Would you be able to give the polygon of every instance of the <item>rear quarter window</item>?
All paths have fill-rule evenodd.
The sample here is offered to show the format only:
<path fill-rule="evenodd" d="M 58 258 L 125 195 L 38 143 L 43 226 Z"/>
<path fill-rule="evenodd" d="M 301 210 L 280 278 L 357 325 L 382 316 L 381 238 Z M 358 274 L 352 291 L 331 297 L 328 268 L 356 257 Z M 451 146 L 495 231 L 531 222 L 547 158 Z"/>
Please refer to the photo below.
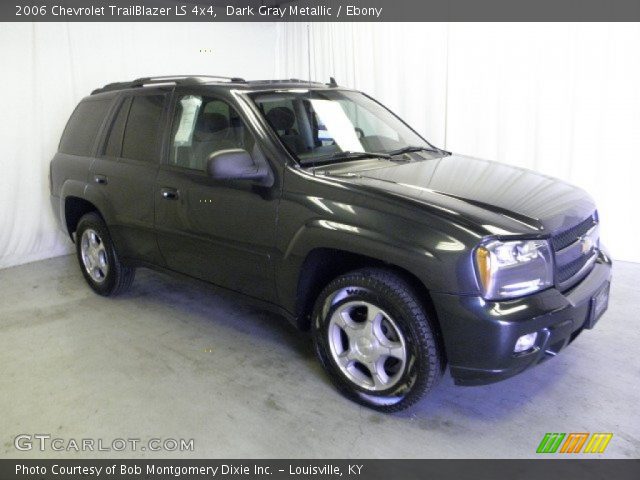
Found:
<path fill-rule="evenodd" d="M 99 130 L 105 118 L 112 100 L 110 99 L 101 99 L 99 100 L 84 100 L 78 105 L 72 114 L 63 133 L 58 150 L 62 153 L 80 156 L 90 156 Z"/>

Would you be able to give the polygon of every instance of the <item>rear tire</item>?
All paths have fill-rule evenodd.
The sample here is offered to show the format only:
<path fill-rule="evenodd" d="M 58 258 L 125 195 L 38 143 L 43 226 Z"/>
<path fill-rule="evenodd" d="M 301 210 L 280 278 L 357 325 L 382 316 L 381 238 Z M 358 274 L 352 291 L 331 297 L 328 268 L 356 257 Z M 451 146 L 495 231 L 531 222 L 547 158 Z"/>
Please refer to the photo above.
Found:
<path fill-rule="evenodd" d="M 312 315 L 312 329 L 317 356 L 339 391 L 355 402 L 382 412 L 393 412 L 403 410 L 414 404 L 440 381 L 444 367 L 443 357 L 435 337 L 434 327 L 418 296 L 409 283 L 401 276 L 388 270 L 371 268 L 353 271 L 335 279 L 323 290 L 316 301 Z"/>
<path fill-rule="evenodd" d="M 76 230 L 76 253 L 81 270 L 86 281 L 95 292 L 103 296 L 114 296 L 120 294 L 130 288 L 135 276 L 135 268 L 125 266 L 119 259 L 105 222 L 96 212 L 86 213 L 80 220 Z"/>

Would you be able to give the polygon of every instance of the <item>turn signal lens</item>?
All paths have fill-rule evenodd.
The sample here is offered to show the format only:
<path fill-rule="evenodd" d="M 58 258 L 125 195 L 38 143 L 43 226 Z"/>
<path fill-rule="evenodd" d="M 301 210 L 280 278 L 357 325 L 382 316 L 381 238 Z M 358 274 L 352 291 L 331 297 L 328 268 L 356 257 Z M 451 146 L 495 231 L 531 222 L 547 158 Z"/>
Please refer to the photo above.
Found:
<path fill-rule="evenodd" d="M 481 246 L 476 251 L 476 260 L 478 268 L 479 278 L 483 288 L 486 292 L 488 290 L 491 277 L 491 262 L 490 253 L 485 247 Z"/>

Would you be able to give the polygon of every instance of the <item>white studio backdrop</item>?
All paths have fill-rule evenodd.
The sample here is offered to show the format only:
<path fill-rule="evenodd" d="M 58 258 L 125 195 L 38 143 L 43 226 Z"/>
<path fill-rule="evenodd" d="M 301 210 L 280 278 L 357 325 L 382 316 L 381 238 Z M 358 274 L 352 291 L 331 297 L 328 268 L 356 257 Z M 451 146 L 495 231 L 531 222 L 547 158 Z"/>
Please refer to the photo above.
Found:
<path fill-rule="evenodd" d="M 3 107 L 0 113 L 0 143 L 3 149 L 0 159 L 0 268 L 69 253 L 71 244 L 55 226 L 49 202 L 48 168 L 67 120 L 79 100 L 96 88 L 114 81 L 123 81 L 145 76 L 175 74 L 212 74 L 258 78 L 269 78 L 274 74 L 275 24 L 204 23 L 0 23 L 0 57 L 3 75 Z"/>
<path fill-rule="evenodd" d="M 93 89 L 106 83 L 144 76 L 182 73 L 222 74 L 248 78 L 293 77 L 326 81 L 334 75 L 341 85 L 358 88 L 381 100 L 437 145 L 457 152 L 527 167 L 577 184 L 594 196 L 600 208 L 604 240 L 616 259 L 640 262 L 640 251 L 635 245 L 640 233 L 640 221 L 635 211 L 640 201 L 640 102 L 640 24 L 540 24 L 298 23 L 157 23 L 0 23 L 0 49 L 5 87 L 0 118 L 0 144 L 5 149 L 0 156 L 0 268 L 70 252 L 70 242 L 56 229 L 49 204 L 48 167 L 66 121 L 78 101 Z"/>
<path fill-rule="evenodd" d="M 277 76 L 327 81 L 333 75 L 340 85 L 356 88 L 372 95 L 395 111 L 434 144 L 456 152 L 525 167 L 566 180 L 587 190 L 597 201 L 601 218 L 603 239 L 615 259 L 640 262 L 640 250 L 637 245 L 640 234 L 640 83 L 640 24 L 486 23 L 465 24 L 373 23 L 282 23 L 277 26 Z"/>

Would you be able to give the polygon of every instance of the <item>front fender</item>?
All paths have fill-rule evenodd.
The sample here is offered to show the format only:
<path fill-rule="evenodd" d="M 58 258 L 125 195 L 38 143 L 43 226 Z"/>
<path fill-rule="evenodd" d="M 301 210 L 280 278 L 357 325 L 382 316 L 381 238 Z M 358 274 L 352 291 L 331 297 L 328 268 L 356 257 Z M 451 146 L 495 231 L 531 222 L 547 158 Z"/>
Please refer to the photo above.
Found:
<path fill-rule="evenodd" d="M 288 244 L 277 272 L 278 290 L 281 302 L 288 311 L 297 313 L 297 297 L 300 278 L 305 260 L 314 250 L 327 249 L 349 253 L 374 259 L 405 270 L 421 281 L 428 290 L 449 291 L 453 288 L 450 281 L 452 268 L 447 262 L 448 258 L 442 258 L 436 247 L 444 241 L 450 241 L 451 237 L 435 239 L 442 236 L 434 231 L 427 235 L 431 239 L 430 246 L 408 240 L 414 238 L 416 232 L 406 225 L 403 227 L 399 221 L 393 233 L 327 219 L 312 219 L 297 230 Z"/>
<path fill-rule="evenodd" d="M 440 268 L 441 264 L 436 252 L 432 249 L 420 247 L 397 238 L 392 238 L 385 232 L 380 231 L 327 219 L 314 219 L 301 227 L 296 233 L 289 244 L 284 256 L 285 261 L 297 258 L 305 258 L 313 250 L 319 248 L 329 248 L 366 256 L 399 266 L 411 272 L 419 278 L 427 280 L 425 284 L 434 285 L 426 279 L 432 276 L 434 280 L 441 276 Z M 431 267 L 431 273 L 425 273 L 421 267 Z"/>

